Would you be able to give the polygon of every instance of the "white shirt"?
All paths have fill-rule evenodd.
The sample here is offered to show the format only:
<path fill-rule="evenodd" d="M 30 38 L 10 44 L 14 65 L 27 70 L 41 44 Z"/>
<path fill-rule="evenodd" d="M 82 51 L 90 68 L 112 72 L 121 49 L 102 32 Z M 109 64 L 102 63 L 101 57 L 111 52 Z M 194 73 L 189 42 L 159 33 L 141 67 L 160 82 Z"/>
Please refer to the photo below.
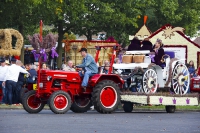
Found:
<path fill-rule="evenodd" d="M 18 80 L 19 75 L 20 71 L 22 73 L 27 73 L 28 75 L 28 72 L 26 70 L 19 66 L 15 64 L 12 64 L 12 65 L 8 67 L 7 75 L 6 76 L 6 80 L 9 80 L 17 82 Z"/>
<path fill-rule="evenodd" d="M 6 76 L 8 68 L 9 67 L 5 65 L 4 67 L 2 66 L 0 66 L 0 81 L 5 81 Z"/>

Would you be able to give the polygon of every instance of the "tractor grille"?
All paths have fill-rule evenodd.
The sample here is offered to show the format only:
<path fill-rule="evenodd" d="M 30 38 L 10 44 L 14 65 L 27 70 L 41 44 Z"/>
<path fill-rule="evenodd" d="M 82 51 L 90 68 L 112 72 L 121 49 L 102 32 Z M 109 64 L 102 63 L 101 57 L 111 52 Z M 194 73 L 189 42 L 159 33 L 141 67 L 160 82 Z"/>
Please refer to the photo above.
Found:
<path fill-rule="evenodd" d="M 47 74 L 45 73 L 41 73 L 40 78 L 41 76 L 40 81 L 40 83 L 43 83 L 43 88 L 40 89 L 46 89 L 47 87 Z"/>

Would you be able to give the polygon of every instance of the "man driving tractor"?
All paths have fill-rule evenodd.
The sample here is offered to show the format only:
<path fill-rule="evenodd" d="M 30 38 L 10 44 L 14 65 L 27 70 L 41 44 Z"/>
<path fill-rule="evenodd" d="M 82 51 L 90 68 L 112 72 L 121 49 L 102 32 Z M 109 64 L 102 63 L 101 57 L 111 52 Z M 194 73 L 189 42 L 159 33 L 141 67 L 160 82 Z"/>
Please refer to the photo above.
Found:
<path fill-rule="evenodd" d="M 75 66 L 78 68 L 82 68 L 82 69 L 79 73 L 80 76 L 83 77 L 82 83 L 81 85 L 85 92 L 86 90 L 86 88 L 88 84 L 89 77 L 93 76 L 94 74 L 98 73 L 98 67 L 94 59 L 91 55 L 87 53 L 87 49 L 85 48 L 81 48 L 81 50 L 79 51 L 81 54 L 83 58 L 82 63 L 82 64 Z"/>

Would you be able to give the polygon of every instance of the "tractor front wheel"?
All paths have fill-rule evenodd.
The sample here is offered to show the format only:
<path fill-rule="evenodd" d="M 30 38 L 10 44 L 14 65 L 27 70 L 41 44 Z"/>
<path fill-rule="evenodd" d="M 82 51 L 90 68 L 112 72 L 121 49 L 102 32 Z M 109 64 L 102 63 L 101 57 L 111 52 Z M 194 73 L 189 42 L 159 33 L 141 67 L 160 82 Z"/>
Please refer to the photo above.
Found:
<path fill-rule="evenodd" d="M 112 113 L 118 106 L 120 102 L 119 86 L 113 81 L 109 80 L 104 80 L 100 82 L 94 87 L 92 94 L 92 99 L 94 107 L 98 112 L 103 113 Z"/>
<path fill-rule="evenodd" d="M 49 99 L 49 106 L 52 112 L 54 112 L 56 114 L 63 114 L 65 113 L 70 109 L 71 105 L 71 98 L 67 92 L 61 91 L 56 91 L 53 93 L 52 94 Z"/>
<path fill-rule="evenodd" d="M 23 108 L 29 113 L 38 113 L 43 109 L 45 104 L 41 101 L 41 99 L 35 96 L 36 92 L 34 90 L 30 90 L 32 91 L 28 91 L 27 94 L 26 92 L 22 100 Z"/>

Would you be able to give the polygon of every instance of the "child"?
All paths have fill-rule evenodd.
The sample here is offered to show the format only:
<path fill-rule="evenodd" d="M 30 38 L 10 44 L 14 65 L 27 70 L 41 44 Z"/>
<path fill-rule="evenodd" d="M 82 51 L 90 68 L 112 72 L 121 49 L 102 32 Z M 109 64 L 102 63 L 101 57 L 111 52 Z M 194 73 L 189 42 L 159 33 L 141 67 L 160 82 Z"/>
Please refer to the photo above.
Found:
<path fill-rule="evenodd" d="M 191 79 L 195 74 L 195 71 L 194 62 L 191 60 L 188 65 L 188 70 L 190 74 Z"/>

